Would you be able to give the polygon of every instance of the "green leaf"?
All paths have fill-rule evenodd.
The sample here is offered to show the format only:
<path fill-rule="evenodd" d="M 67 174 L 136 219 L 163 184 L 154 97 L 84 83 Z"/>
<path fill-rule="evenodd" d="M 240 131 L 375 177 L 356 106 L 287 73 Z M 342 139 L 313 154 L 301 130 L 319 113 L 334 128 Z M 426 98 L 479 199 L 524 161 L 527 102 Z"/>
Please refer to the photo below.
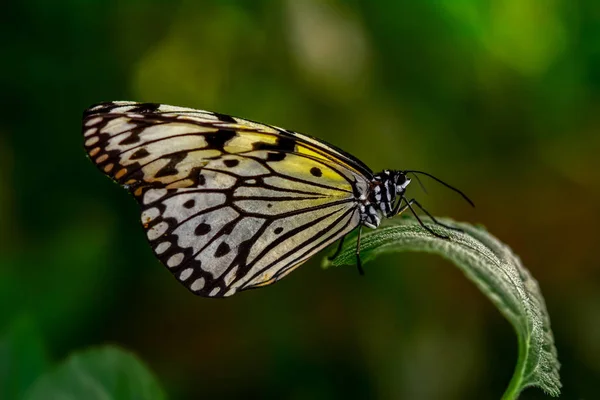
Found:
<path fill-rule="evenodd" d="M 123 400 L 127 399 L 160 400 L 165 399 L 165 395 L 151 372 L 133 354 L 113 346 L 100 347 L 73 354 L 54 370 L 40 377 L 32 386 L 25 397 L 26 400 L 84 399 L 89 400 Z"/>
<path fill-rule="evenodd" d="M 363 233 L 361 240 L 361 260 L 365 263 L 384 253 L 408 251 L 418 251 L 438 254 L 456 264 L 465 274 L 492 302 L 514 327 L 518 341 L 518 358 L 515 371 L 503 399 L 516 399 L 524 388 L 532 386 L 538 387 L 554 397 L 560 395 L 559 364 L 546 306 L 537 282 L 510 248 L 488 233 L 485 229 L 444 219 L 443 223 L 463 230 L 463 233 L 428 223 L 436 232 L 450 237 L 450 239 L 437 238 L 428 232 L 412 218 L 396 218 L 386 221 L 380 228 Z M 346 240 L 342 251 L 336 259 L 330 261 L 326 258 L 323 263 L 323 267 L 356 264 L 355 240 Z"/>
<path fill-rule="evenodd" d="M 30 315 L 21 315 L 10 324 L 7 331 L 0 340 L 0 399 L 21 399 L 28 388 L 47 368 L 49 364 L 44 344 L 44 340 L 37 323 Z"/>

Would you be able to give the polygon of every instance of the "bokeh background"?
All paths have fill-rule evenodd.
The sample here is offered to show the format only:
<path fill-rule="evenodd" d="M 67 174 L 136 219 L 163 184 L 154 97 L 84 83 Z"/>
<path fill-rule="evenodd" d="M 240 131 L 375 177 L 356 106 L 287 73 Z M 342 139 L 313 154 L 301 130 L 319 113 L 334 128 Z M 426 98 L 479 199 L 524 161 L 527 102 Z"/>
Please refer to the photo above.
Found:
<path fill-rule="evenodd" d="M 0 18 L 0 88 L 0 336 L 23 329 L 35 336 L 49 366 L 73 351 L 110 342 L 134 351 L 156 373 L 170 398 L 385 399 L 499 399 L 512 374 L 518 349 L 512 328 L 456 267 L 433 255 L 403 254 L 383 257 L 368 265 L 363 278 L 351 267 L 322 271 L 319 256 L 276 285 L 221 300 L 198 298 L 187 291 L 155 260 L 143 234 L 135 200 L 99 172 L 86 157 L 82 147 L 81 112 L 92 103 L 110 100 L 150 101 L 212 110 L 270 123 L 323 138 L 364 160 L 372 168 L 422 169 L 437 175 L 466 191 L 478 205 L 474 210 L 452 193 L 427 180 L 428 196 L 415 185 L 410 191 L 434 214 L 485 225 L 489 231 L 513 248 L 540 283 L 547 302 L 560 359 L 564 399 L 597 399 L 600 391 L 600 260 L 597 227 L 600 223 L 600 3 L 595 0 L 505 0 L 375 1 L 365 0 L 141 1 L 23 1 L 4 4 Z M 539 389 L 528 389 L 522 399 L 547 398 Z"/>

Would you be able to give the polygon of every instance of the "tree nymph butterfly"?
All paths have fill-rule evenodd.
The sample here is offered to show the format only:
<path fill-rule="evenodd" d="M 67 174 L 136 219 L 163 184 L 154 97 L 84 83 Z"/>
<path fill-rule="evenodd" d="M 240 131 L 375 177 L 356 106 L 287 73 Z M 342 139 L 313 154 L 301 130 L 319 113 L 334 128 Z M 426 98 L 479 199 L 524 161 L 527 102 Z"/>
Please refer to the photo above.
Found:
<path fill-rule="evenodd" d="M 341 238 L 338 252 L 344 237 L 355 228 L 359 229 L 357 244 L 357 265 L 362 274 L 359 253 L 361 227 L 377 228 L 382 218 L 394 217 L 408 209 L 431 234 L 445 238 L 424 224 L 413 208 L 418 207 L 436 223 L 442 225 L 414 199 L 407 199 L 404 192 L 411 181 L 407 174 L 427 175 L 462 195 L 468 202 L 473 204 L 462 192 L 427 173 L 411 170 L 386 170 L 375 174 L 361 161 L 338 148 L 312 137 L 277 127 L 208 111 L 150 103 L 110 102 L 92 106 L 84 112 L 83 123 L 84 144 L 90 159 L 105 173 L 132 193 L 141 207 L 141 220 L 154 253 L 179 281 L 195 294 L 211 297 L 226 297 L 242 290 L 268 285 L 282 278 L 319 251 Z"/>

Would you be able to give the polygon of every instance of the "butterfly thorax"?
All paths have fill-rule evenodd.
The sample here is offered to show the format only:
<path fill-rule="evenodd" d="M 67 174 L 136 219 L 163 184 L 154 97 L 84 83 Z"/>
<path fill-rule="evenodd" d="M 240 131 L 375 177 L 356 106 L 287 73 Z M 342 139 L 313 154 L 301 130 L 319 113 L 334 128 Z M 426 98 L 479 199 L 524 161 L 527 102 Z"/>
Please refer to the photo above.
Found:
<path fill-rule="evenodd" d="M 363 225 L 372 228 L 378 227 L 381 221 L 382 217 L 390 218 L 396 214 L 396 202 L 401 199 L 407 187 L 411 180 L 401 171 L 395 171 L 385 170 L 380 173 L 374 175 L 370 183 L 369 191 L 359 208 Z"/>

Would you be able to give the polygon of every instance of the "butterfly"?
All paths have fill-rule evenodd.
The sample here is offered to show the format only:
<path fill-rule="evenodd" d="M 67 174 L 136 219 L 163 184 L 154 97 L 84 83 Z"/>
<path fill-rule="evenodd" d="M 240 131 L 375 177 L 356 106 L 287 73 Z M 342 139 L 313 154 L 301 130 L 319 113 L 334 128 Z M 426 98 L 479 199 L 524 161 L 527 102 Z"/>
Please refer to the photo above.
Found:
<path fill-rule="evenodd" d="M 277 127 L 219 113 L 153 103 L 117 101 L 93 105 L 83 113 L 84 146 L 90 159 L 105 173 L 132 193 L 141 207 L 141 219 L 148 240 L 156 256 L 180 282 L 195 294 L 210 297 L 226 297 L 243 290 L 264 286 L 278 281 L 325 247 L 340 239 L 337 255 L 347 234 L 358 227 L 357 262 L 360 273 L 360 231 L 362 227 L 377 228 L 383 217 L 393 217 L 408 209 L 431 234 L 445 238 L 424 224 L 412 206 L 420 207 L 435 223 L 442 225 L 415 200 L 406 198 L 405 191 L 411 180 L 406 174 L 424 174 L 458 192 L 472 204 L 463 193 L 426 172 L 410 170 L 386 170 L 375 174 L 361 161 L 340 149 L 313 137 Z"/>

